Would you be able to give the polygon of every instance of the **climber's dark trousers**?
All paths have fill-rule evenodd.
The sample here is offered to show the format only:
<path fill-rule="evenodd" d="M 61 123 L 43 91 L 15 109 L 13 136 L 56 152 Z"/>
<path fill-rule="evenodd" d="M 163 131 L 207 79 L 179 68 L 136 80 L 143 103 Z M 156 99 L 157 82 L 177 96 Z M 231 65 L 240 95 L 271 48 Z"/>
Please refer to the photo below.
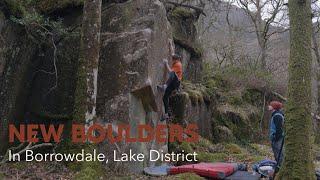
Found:
<path fill-rule="evenodd" d="M 282 141 L 283 141 L 283 137 L 281 138 L 280 139 L 276 141 L 272 141 L 272 150 L 274 154 L 275 160 L 279 163 L 277 164 L 281 165 L 283 158 L 283 148 L 281 151 Z"/>
<path fill-rule="evenodd" d="M 163 99 L 164 106 L 165 110 L 165 113 L 168 113 L 169 103 L 169 98 L 173 91 L 178 89 L 180 85 L 180 82 L 175 72 L 174 73 L 173 71 L 169 73 L 169 77 L 166 83 L 167 85 L 167 87 L 164 94 Z"/>

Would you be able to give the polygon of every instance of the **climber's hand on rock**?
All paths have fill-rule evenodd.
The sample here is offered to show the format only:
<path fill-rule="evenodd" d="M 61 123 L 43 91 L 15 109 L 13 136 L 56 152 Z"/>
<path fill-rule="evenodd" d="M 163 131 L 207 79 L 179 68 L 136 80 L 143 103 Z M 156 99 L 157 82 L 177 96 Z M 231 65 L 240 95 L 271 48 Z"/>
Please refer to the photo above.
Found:
<path fill-rule="evenodd" d="M 163 59 L 163 63 L 166 64 L 168 64 L 168 60 L 167 59 Z"/>

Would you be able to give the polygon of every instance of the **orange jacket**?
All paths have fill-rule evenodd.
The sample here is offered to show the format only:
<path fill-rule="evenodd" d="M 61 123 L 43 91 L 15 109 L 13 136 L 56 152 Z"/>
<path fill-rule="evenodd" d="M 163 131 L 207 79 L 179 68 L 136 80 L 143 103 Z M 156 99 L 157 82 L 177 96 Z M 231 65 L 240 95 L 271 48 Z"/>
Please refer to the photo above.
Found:
<path fill-rule="evenodd" d="M 173 62 L 173 63 L 171 68 L 173 72 L 174 71 L 177 75 L 179 80 L 183 79 L 182 78 L 183 71 L 182 70 L 182 65 L 180 61 L 177 61 Z"/>

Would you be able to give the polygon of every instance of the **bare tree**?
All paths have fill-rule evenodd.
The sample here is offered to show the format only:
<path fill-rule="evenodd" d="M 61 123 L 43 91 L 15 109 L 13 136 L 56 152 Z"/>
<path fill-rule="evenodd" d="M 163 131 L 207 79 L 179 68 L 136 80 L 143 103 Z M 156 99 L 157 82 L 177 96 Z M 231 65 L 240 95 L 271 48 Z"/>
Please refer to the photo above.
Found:
<path fill-rule="evenodd" d="M 284 8 L 284 0 L 237 0 L 237 4 L 241 7 L 250 18 L 253 24 L 253 31 L 256 35 L 258 43 L 260 49 L 260 53 L 258 58 L 260 63 L 261 69 L 266 70 L 266 62 L 268 46 L 268 42 L 271 36 L 277 33 L 284 31 L 282 28 L 278 28 L 282 30 L 271 30 L 271 26 L 279 24 L 283 21 L 286 16 L 283 12 Z"/>

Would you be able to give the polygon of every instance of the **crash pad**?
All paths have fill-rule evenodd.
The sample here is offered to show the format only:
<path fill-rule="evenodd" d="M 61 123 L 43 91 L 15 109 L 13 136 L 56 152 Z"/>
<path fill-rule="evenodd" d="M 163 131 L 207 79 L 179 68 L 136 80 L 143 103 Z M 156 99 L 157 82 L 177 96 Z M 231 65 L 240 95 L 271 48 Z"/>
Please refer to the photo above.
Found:
<path fill-rule="evenodd" d="M 150 167 L 148 167 L 144 168 L 144 172 L 146 175 L 155 176 L 164 176 L 168 175 L 168 170 L 173 166 L 166 165 L 165 163 L 165 165 Z"/>
<path fill-rule="evenodd" d="M 232 175 L 225 178 L 227 180 L 260 180 L 260 175 L 258 174 L 253 174 L 249 172 L 245 171 L 236 171 L 236 172 L 232 174 Z"/>
<path fill-rule="evenodd" d="M 180 166 L 175 167 L 171 167 L 169 170 L 169 174 L 172 175 L 189 172 L 196 173 L 197 175 L 209 178 L 218 179 L 223 179 L 232 174 L 238 169 L 238 165 L 235 163 L 201 163 L 197 164 L 193 164 Z"/>

